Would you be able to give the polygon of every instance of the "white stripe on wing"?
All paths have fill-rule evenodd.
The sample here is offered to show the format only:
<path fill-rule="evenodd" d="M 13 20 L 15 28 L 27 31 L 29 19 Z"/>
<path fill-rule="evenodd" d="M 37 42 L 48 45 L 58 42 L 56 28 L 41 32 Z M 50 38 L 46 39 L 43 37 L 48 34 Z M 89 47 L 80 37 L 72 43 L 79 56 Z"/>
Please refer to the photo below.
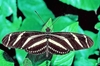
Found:
<path fill-rule="evenodd" d="M 22 46 L 21 49 L 26 45 L 27 45 L 27 43 L 31 40 L 35 41 L 34 40 L 34 38 L 36 38 L 45 34 L 41 34 L 39 35 L 34 35 L 27 38 L 27 39 Z"/>
<path fill-rule="evenodd" d="M 74 48 L 67 38 L 66 38 L 63 36 L 51 34 L 49 34 L 60 39 L 65 41 L 67 45 L 68 44 L 74 51 Z"/>
<path fill-rule="evenodd" d="M 47 41 L 46 37 L 45 39 L 43 39 L 39 41 L 34 43 L 29 47 L 28 48 L 28 49 L 33 48 L 38 45 L 40 45 L 45 42 Z"/>
<path fill-rule="evenodd" d="M 12 46 L 13 46 L 19 41 L 20 41 L 21 38 L 25 32 L 21 32 L 23 33 L 20 33 L 15 41 Z"/>
<path fill-rule="evenodd" d="M 80 42 L 78 38 L 75 34 L 71 33 L 70 33 L 75 39 L 76 43 L 77 42 L 82 48 L 83 46 Z"/>
<path fill-rule="evenodd" d="M 13 33 L 9 34 L 8 39 L 6 46 L 7 47 L 10 41 L 10 39 L 12 35 L 12 34 Z"/>
<path fill-rule="evenodd" d="M 61 44 L 51 39 L 48 39 L 49 42 L 59 47 L 61 47 L 61 48 L 66 50 L 66 47 L 65 47 Z"/>
<path fill-rule="evenodd" d="M 83 35 L 85 39 L 85 41 L 89 49 L 89 46 L 87 38 L 85 35 Z"/>

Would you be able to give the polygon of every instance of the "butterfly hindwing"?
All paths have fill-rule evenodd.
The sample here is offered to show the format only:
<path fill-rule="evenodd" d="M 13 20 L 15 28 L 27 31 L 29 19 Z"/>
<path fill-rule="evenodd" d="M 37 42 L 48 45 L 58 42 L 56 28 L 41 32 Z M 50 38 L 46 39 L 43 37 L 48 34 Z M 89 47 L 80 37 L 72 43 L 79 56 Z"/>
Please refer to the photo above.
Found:
<path fill-rule="evenodd" d="M 53 54 L 64 54 L 69 52 L 69 49 L 63 46 L 65 43 L 63 45 L 63 41 L 57 37 L 53 36 L 55 35 L 50 34 L 50 38 L 48 40 L 48 45 L 49 43 L 48 49 L 49 47 L 49 52 Z"/>
<path fill-rule="evenodd" d="M 33 41 L 32 42 L 31 46 L 27 47 L 25 50 L 30 53 L 35 54 L 41 54 L 45 52 L 47 47 L 46 43 L 47 45 L 47 39 L 43 37 L 40 37 L 35 40 Z M 34 42 L 35 41 L 37 42 Z"/>

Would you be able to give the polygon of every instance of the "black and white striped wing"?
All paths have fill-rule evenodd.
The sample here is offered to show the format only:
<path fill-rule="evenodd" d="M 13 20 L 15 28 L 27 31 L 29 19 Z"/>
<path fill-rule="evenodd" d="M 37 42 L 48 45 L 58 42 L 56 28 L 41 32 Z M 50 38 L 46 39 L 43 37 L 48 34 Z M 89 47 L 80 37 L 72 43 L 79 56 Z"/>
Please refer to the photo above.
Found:
<path fill-rule="evenodd" d="M 27 52 L 36 54 L 43 53 L 46 48 L 46 44 L 47 40 L 44 35 L 46 35 L 42 32 L 13 32 L 15 33 L 8 34 L 8 35 L 4 37 L 2 42 L 4 46 L 8 47 L 13 48 L 25 49 Z M 40 51 L 40 49 L 41 49 L 41 50 Z"/>
<path fill-rule="evenodd" d="M 57 54 L 64 54 L 70 52 L 68 51 L 76 50 L 85 49 L 91 47 L 93 45 L 93 41 L 87 36 L 82 34 L 74 33 L 67 32 L 63 32 L 49 33 L 49 34 L 42 32 L 17 32 L 9 34 L 8 35 L 4 37 L 3 41 L 2 41 L 4 46 L 8 47 L 15 48 L 25 49 L 27 52 L 35 54 L 40 54 L 46 52 L 46 56 L 48 56 L 48 53 Z"/>
<path fill-rule="evenodd" d="M 52 33 L 50 34 L 50 38 L 48 39 L 49 43 L 50 52 L 53 53 L 57 53 L 55 54 L 59 53 L 57 54 L 63 54 L 73 50 L 77 50 L 84 49 L 91 47 L 93 44 L 93 43 L 92 39 L 87 36 L 83 34 L 74 33 L 66 32 L 55 32 L 57 33 Z M 50 45 L 50 43 L 51 43 L 51 44 Z"/>

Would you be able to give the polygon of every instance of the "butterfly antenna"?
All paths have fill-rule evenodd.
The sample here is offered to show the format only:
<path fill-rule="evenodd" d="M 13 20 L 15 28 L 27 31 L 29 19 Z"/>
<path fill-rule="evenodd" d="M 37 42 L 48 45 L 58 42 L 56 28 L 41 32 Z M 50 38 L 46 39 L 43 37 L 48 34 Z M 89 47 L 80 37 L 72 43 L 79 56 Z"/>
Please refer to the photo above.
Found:
<path fill-rule="evenodd" d="M 40 16 L 36 10 L 35 12 L 42 21 L 44 24 L 45 22 Z"/>
<path fill-rule="evenodd" d="M 40 16 L 36 10 L 35 12 L 42 21 L 42 22 L 46 24 L 43 25 L 47 24 L 45 22 Z M 59 20 L 60 17 L 59 16 L 56 20 L 56 21 L 53 22 L 52 25 L 46 27 L 50 27 Z"/>
<path fill-rule="evenodd" d="M 44 23 L 45 23 L 43 26 L 46 24 L 45 22 L 41 17 L 37 11 L 35 11 L 35 12 L 42 21 Z M 46 27 L 48 27 L 47 25 Z"/>

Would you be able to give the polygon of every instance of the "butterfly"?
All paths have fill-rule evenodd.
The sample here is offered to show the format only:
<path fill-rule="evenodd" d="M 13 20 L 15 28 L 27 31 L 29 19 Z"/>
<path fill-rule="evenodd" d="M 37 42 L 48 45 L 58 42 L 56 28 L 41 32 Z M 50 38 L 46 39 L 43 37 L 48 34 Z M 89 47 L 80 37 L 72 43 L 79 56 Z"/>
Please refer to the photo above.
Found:
<path fill-rule="evenodd" d="M 61 54 L 59 55 L 65 54 L 71 51 L 76 50 L 85 49 L 91 47 L 93 44 L 93 40 L 89 37 L 83 34 L 76 33 L 70 32 L 50 32 L 50 28 L 48 26 L 46 29 L 46 32 L 32 31 L 28 31 L 14 32 L 7 35 L 2 39 L 2 42 L 5 47 L 16 48 L 23 49 L 29 53 L 36 54 L 41 54 L 46 53 L 46 57 L 48 57 L 49 54 Z"/>

